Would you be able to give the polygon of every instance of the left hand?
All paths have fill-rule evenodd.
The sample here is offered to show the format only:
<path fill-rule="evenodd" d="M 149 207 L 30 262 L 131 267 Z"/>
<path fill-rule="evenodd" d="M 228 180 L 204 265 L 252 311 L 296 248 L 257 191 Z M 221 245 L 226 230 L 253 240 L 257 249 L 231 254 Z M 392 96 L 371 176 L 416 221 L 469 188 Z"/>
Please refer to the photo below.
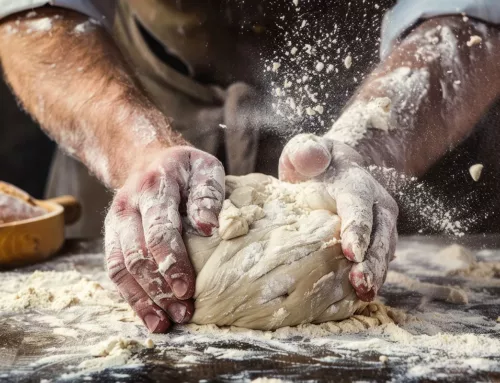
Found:
<path fill-rule="evenodd" d="M 336 201 L 338 214 L 341 219 L 341 236 L 343 253 L 350 260 L 356 263 L 350 271 L 349 278 L 359 298 L 364 301 L 372 301 L 385 280 L 389 263 L 394 257 L 397 235 L 396 223 L 398 214 L 397 204 L 384 188 L 362 167 L 363 159 L 355 150 L 343 143 L 326 138 L 307 134 L 300 134 L 292 139 L 284 148 L 279 164 L 279 172 L 281 180 L 293 183 L 314 180 L 326 183 L 326 190 Z"/>

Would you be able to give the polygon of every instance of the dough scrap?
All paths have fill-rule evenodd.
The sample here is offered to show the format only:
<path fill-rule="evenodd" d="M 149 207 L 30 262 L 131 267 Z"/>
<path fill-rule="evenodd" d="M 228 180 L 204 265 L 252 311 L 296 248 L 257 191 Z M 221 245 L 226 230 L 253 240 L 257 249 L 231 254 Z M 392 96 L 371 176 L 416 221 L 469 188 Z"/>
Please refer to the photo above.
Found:
<path fill-rule="evenodd" d="M 433 283 L 423 282 L 394 271 L 389 271 L 387 275 L 386 283 L 400 285 L 409 290 L 415 291 L 426 297 L 431 299 L 440 300 L 455 304 L 468 304 L 468 296 L 466 292 L 459 287 L 438 285 Z"/>
<path fill-rule="evenodd" d="M 469 169 L 469 172 L 471 176 L 475 182 L 478 182 L 481 176 L 482 172 L 484 168 L 484 165 L 480 164 L 474 164 L 476 165 L 472 165 Z"/>
<path fill-rule="evenodd" d="M 191 323 L 242 327 L 261 330 L 270 330 L 307 323 L 319 323 L 348 318 L 364 305 L 357 298 L 348 278 L 352 263 L 342 255 L 340 243 L 340 220 L 336 213 L 336 203 L 320 183 L 289 184 L 261 174 L 253 174 L 241 177 L 227 176 L 226 181 L 227 197 L 220 215 L 220 231 L 211 237 L 201 237 L 189 232 L 184 235 L 186 246 L 197 274 L 195 301 L 195 313 Z"/>
<path fill-rule="evenodd" d="M 345 320 L 324 322 L 319 324 L 301 324 L 297 326 L 279 328 L 273 331 L 265 331 L 246 329 L 234 326 L 228 327 L 219 327 L 213 324 L 203 325 L 190 324 L 184 327 L 190 332 L 194 333 L 226 336 L 226 334 L 244 334 L 251 338 L 263 337 L 266 339 L 280 339 L 287 340 L 295 337 L 310 338 L 327 337 L 333 335 L 355 334 L 381 326 L 397 325 L 417 320 L 403 311 L 386 306 L 378 301 L 374 303 L 366 304 L 361 307 L 350 317 Z"/>

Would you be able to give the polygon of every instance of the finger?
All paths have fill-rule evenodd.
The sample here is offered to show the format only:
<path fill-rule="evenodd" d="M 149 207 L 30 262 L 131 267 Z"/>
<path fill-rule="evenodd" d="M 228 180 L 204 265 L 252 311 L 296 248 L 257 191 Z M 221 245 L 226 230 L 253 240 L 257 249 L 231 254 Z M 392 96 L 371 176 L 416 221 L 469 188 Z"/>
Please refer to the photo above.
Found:
<path fill-rule="evenodd" d="M 141 217 L 136 209 L 132 209 L 132 212 L 127 215 L 127 218 L 122 217 L 117 225 L 120 243 L 124 256 L 125 265 L 127 269 L 141 287 L 152 300 L 167 313 L 172 320 L 177 323 L 183 323 L 191 318 L 192 313 L 191 306 L 182 302 L 178 302 L 170 287 L 165 279 L 159 271 L 159 267 L 146 245 L 144 237 Z"/>
<path fill-rule="evenodd" d="M 357 263 L 362 262 L 364 258 L 369 245 L 373 224 L 373 206 L 374 200 L 372 184 L 366 178 L 356 174 L 357 168 L 346 170 L 346 174 L 341 175 L 328 189 L 335 200 L 337 204 L 337 213 L 341 219 L 341 233 L 342 249 L 345 256 L 350 260 Z"/>
<path fill-rule="evenodd" d="M 391 242 L 389 252 L 389 262 L 393 261 L 396 257 L 396 247 L 398 239 L 397 225 L 395 223 L 391 237 Z"/>
<path fill-rule="evenodd" d="M 326 170 L 330 163 L 332 158 L 331 151 L 328 141 L 320 137 L 310 134 L 300 134 L 291 139 L 285 147 L 280 158 L 279 169 L 280 179 L 289 182 L 299 182 L 319 176 Z"/>
<path fill-rule="evenodd" d="M 363 262 L 353 266 L 349 278 L 359 298 L 364 301 L 371 301 L 376 296 L 384 281 L 388 270 L 388 265 L 395 247 L 395 243 L 397 235 L 395 228 L 395 219 L 392 213 L 387 209 L 375 203 L 374 210 L 374 229 L 372 235 L 372 239 L 365 258 Z"/>
<path fill-rule="evenodd" d="M 185 300 L 191 298 L 194 293 L 195 283 L 195 274 L 182 239 L 182 221 L 179 213 L 180 191 L 178 181 L 165 172 L 147 175 L 141 189 L 138 204 L 139 210 L 142 217 L 141 228 L 144 234 L 145 246 L 155 262 L 156 275 L 166 282 L 177 299 Z M 185 314 L 185 320 L 189 320 L 192 313 L 192 303 L 175 301 L 176 304 L 169 308 L 169 314 L 175 316 L 176 320 Z"/>
<path fill-rule="evenodd" d="M 188 186 L 190 191 L 187 204 L 188 218 L 192 226 L 197 229 L 201 235 L 211 235 L 214 228 L 218 227 L 218 217 L 225 197 L 224 193 L 225 185 L 225 175 L 223 165 L 215 158 L 207 155 L 200 151 L 192 151 L 190 158 L 191 177 Z"/>
<path fill-rule="evenodd" d="M 119 242 L 118 234 L 112 228 L 113 221 L 111 224 L 106 224 L 105 237 L 105 250 L 108 275 L 115 284 L 120 293 L 152 333 L 164 333 L 170 326 L 170 321 L 164 312 L 149 298 L 145 292 L 128 271 L 126 267 L 123 254 Z"/>

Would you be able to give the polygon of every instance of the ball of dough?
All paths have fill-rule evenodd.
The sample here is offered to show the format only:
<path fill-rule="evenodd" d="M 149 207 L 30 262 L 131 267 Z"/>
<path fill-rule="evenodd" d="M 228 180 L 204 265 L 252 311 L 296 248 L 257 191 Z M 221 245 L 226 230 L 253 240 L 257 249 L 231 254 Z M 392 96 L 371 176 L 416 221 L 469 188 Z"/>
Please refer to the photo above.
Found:
<path fill-rule="evenodd" d="M 340 220 L 336 213 L 336 204 L 321 183 L 289 184 L 261 174 L 252 174 L 243 177 L 227 176 L 226 181 L 227 197 L 220 215 L 220 231 L 211 237 L 200 237 L 191 233 L 185 233 L 185 243 L 197 274 L 195 298 L 195 313 L 191 322 L 198 324 L 230 325 L 254 329 L 271 330 L 281 327 L 345 319 L 353 314 L 361 305 L 347 277 L 353 264 L 342 255 L 340 243 Z"/>

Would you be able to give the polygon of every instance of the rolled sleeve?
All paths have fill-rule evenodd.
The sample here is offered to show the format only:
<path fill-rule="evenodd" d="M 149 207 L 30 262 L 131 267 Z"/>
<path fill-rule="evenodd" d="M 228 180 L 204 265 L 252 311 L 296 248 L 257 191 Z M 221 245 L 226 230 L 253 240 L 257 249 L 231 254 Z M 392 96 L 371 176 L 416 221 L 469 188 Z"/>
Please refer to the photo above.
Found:
<path fill-rule="evenodd" d="M 389 54 L 391 49 L 401 36 L 412 27 L 416 25 L 419 21 L 439 16 L 458 14 L 462 14 L 494 24 L 500 24 L 500 0 L 399 0 L 396 6 L 385 14 L 382 29 L 382 35 L 380 55 L 383 59 Z"/>
<path fill-rule="evenodd" d="M 90 0 L 54 0 L 50 1 L 46 0 L 0 0 L 0 19 L 22 11 L 33 10 L 46 5 L 50 5 L 64 8 L 76 11 L 80 13 L 84 14 L 109 27 L 111 22 L 111 17 L 102 10 L 110 7 L 103 7 L 98 3 L 110 3 L 110 0 L 102 0 L 98 2 Z"/>

